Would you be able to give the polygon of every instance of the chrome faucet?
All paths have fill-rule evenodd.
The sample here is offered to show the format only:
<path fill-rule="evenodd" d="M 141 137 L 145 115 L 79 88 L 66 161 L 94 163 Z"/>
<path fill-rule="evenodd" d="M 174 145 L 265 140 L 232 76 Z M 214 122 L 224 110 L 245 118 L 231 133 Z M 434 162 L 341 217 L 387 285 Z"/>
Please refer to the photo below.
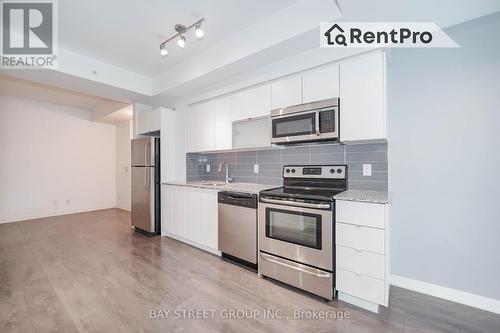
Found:
<path fill-rule="evenodd" d="M 228 162 L 222 161 L 219 165 L 218 171 L 219 173 L 222 172 L 222 167 L 225 163 L 225 181 L 226 185 L 228 185 L 230 181 L 229 174 L 229 167 L 227 163 Z"/>

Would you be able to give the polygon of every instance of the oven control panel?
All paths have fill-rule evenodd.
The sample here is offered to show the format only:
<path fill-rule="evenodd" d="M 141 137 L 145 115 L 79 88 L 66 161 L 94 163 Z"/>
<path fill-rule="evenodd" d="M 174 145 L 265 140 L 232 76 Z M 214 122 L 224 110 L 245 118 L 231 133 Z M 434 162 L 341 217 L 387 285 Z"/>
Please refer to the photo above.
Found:
<path fill-rule="evenodd" d="M 313 178 L 336 179 L 345 179 L 347 176 L 347 165 L 285 165 L 283 171 L 283 178 Z"/>

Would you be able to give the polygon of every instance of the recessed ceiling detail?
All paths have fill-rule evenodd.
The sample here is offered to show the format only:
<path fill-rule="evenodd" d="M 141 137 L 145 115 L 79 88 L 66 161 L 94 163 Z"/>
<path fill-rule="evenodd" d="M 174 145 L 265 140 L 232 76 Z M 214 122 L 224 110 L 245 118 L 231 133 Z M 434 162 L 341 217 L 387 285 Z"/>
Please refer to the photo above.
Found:
<path fill-rule="evenodd" d="M 187 27 L 182 24 L 176 24 L 175 27 L 176 34 L 166 40 L 160 44 L 160 52 L 161 56 L 168 56 L 168 51 L 166 47 L 167 43 L 177 38 L 177 44 L 180 48 L 184 48 L 186 44 L 186 39 L 185 34 L 190 30 L 194 28 L 195 30 L 195 35 L 197 39 L 203 38 L 204 32 L 201 27 L 204 17 Z"/>

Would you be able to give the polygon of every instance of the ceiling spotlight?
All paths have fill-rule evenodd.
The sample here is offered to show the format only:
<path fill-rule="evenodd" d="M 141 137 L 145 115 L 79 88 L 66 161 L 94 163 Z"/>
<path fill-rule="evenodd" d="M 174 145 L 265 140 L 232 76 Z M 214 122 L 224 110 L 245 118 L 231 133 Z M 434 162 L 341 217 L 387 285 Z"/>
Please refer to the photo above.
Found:
<path fill-rule="evenodd" d="M 201 28 L 201 24 L 197 24 L 195 30 L 195 36 L 199 39 L 203 38 L 204 34 L 204 32 Z"/>
<path fill-rule="evenodd" d="M 179 39 L 177 40 L 177 44 L 180 48 L 184 48 L 185 46 L 185 37 L 183 36 L 179 36 Z"/>
<path fill-rule="evenodd" d="M 161 50 L 160 51 L 161 56 L 167 56 L 168 54 L 168 52 L 164 45 L 160 46 Z"/>

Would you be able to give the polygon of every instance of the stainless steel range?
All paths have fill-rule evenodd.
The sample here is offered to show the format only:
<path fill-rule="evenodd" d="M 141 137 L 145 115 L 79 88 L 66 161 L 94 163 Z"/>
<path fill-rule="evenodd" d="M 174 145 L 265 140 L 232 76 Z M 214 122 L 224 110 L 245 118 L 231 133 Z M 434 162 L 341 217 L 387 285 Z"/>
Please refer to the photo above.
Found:
<path fill-rule="evenodd" d="M 259 255 L 258 270 L 260 275 L 267 276 L 330 300 L 334 298 L 335 284 L 334 270 L 335 266 L 334 208 L 335 204 L 333 196 L 347 189 L 347 165 L 322 165 L 318 166 L 302 165 L 288 165 L 283 169 L 284 187 L 261 191 L 258 211 L 259 239 Z"/>

